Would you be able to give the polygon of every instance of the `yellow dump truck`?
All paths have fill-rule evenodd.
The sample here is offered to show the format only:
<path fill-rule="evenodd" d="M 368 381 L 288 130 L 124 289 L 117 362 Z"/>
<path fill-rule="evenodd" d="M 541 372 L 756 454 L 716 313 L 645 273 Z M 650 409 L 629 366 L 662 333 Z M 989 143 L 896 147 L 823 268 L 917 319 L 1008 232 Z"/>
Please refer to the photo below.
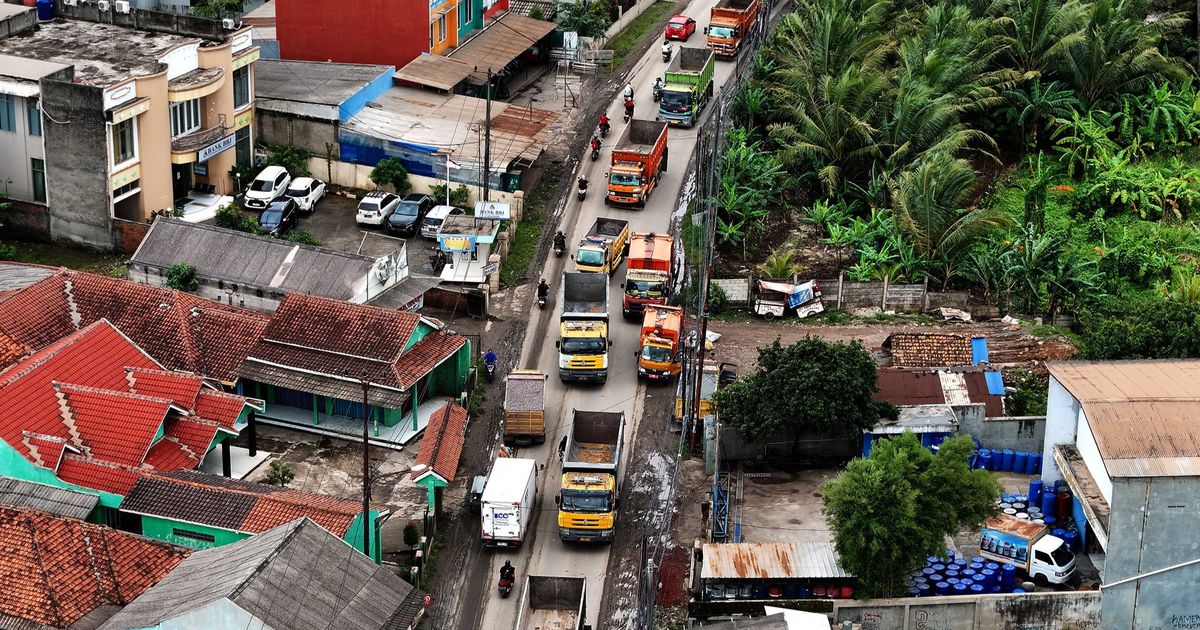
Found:
<path fill-rule="evenodd" d="M 610 542 L 614 539 L 621 480 L 620 470 L 625 416 L 623 412 L 605 412 L 572 410 L 572 419 L 568 431 L 563 460 L 563 469 L 560 493 L 556 498 L 560 538 L 565 541 L 582 542 Z"/>
<path fill-rule="evenodd" d="M 559 375 L 562 382 L 580 381 L 607 382 L 608 353 L 611 342 L 609 338 L 608 295 L 608 277 L 604 275 L 578 272 L 564 272 L 562 284 L 562 310 L 560 316 L 560 337 L 556 345 L 559 351 Z"/>
<path fill-rule="evenodd" d="M 545 443 L 545 420 L 544 415 L 546 374 L 531 370 L 513 370 L 506 379 L 504 406 L 504 442 L 508 445 L 526 445 L 532 443 Z"/>

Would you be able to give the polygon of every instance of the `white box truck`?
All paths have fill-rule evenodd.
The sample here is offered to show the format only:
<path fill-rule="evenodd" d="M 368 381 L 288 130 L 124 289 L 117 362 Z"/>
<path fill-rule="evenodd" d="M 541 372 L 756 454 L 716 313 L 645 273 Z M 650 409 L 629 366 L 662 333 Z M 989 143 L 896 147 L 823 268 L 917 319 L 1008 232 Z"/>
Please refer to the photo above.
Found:
<path fill-rule="evenodd" d="M 1076 558 L 1063 540 L 1047 533 L 1048 529 L 1043 525 L 1005 515 L 1001 515 L 986 522 L 981 531 L 981 556 L 1002 563 L 1011 564 L 1026 572 L 1030 579 L 1042 578 L 1051 584 L 1062 584 L 1070 581 L 1076 568 Z"/>
<path fill-rule="evenodd" d="M 482 540 L 485 545 L 499 547 L 515 547 L 520 545 L 532 529 L 537 509 L 537 465 L 536 460 L 500 457 L 496 459 L 490 472 L 481 498 L 481 526 Z"/>

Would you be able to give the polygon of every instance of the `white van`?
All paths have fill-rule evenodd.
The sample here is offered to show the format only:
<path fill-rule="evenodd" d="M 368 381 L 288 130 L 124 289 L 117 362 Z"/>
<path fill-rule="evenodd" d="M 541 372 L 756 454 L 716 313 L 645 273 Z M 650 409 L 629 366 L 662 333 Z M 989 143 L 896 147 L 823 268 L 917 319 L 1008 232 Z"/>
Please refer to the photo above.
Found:
<path fill-rule="evenodd" d="M 420 235 L 425 238 L 436 239 L 443 223 L 447 217 L 455 215 L 460 215 L 464 213 L 463 209 L 445 205 L 438 205 L 429 210 L 422 222 L 420 229 Z"/>

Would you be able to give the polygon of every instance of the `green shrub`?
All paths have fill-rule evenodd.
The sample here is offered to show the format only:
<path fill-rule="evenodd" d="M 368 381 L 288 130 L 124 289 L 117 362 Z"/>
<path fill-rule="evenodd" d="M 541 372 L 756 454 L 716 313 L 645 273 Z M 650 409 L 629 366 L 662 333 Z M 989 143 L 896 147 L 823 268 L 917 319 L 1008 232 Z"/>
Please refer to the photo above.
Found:
<path fill-rule="evenodd" d="M 1006 414 L 1012 416 L 1041 416 L 1046 414 L 1046 410 L 1048 386 L 1048 375 L 1040 375 L 1031 370 L 1020 368 L 1008 372 L 1005 376 L 1006 385 L 1013 388 L 1014 392 L 1006 393 L 1004 401 Z"/>
<path fill-rule="evenodd" d="M 612 22 L 608 0 L 581 0 L 576 2 L 560 2 L 558 9 L 560 28 L 564 31 L 574 31 L 584 37 L 601 37 Z"/>
<path fill-rule="evenodd" d="M 271 485 L 287 486 L 295 477 L 294 469 L 288 464 L 279 459 L 275 459 L 270 462 L 266 475 L 266 482 Z"/>
<path fill-rule="evenodd" d="M 311 153 L 302 149 L 276 146 L 269 149 L 266 164 L 284 167 L 292 177 L 306 177 L 311 175 L 306 161 L 312 157 Z"/>
<path fill-rule="evenodd" d="M 414 521 L 410 521 L 404 526 L 403 533 L 403 538 L 404 544 L 410 547 L 415 547 L 420 541 L 420 532 L 417 525 Z"/>
<path fill-rule="evenodd" d="M 408 173 L 400 159 L 389 157 L 379 161 L 372 170 L 369 176 L 370 180 L 377 186 L 382 187 L 386 185 L 391 185 L 397 194 L 406 194 L 411 188 L 411 184 L 408 179 Z"/>
<path fill-rule="evenodd" d="M 1200 357 L 1200 304 L 1168 300 L 1155 296 L 1112 298 L 1095 309 L 1085 312 L 1077 320 L 1082 358 L 1097 360 L 1189 358 Z"/>
<path fill-rule="evenodd" d="M 307 230 L 302 230 L 296 229 L 285 234 L 282 239 L 290 242 L 314 246 L 320 246 L 321 242 Z"/>
<path fill-rule="evenodd" d="M 164 274 L 166 286 L 178 290 L 191 292 L 196 290 L 199 285 L 195 267 L 189 264 L 183 263 L 177 263 L 168 268 Z"/>
<path fill-rule="evenodd" d="M 710 282 L 709 287 L 707 301 L 707 309 L 710 314 L 721 314 L 728 308 L 728 296 L 720 285 Z"/>
<path fill-rule="evenodd" d="M 0 243 L 0 260 L 9 261 L 13 261 L 17 260 L 17 250 L 15 246 L 4 243 Z"/>
<path fill-rule="evenodd" d="M 243 212 L 236 206 L 231 204 L 219 208 L 216 214 L 214 223 L 219 227 L 255 234 L 259 232 L 257 221 Z"/>

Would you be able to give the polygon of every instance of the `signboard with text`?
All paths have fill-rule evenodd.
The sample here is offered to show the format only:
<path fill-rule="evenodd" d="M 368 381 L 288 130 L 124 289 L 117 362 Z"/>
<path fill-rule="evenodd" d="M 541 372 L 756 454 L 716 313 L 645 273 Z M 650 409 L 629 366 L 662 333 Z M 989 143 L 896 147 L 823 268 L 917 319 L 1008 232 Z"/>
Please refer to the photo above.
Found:
<path fill-rule="evenodd" d="M 476 219 L 499 220 L 509 220 L 511 216 L 510 204 L 501 202 L 490 202 L 480 201 L 476 203 L 474 215 Z"/>
<path fill-rule="evenodd" d="M 230 134 L 199 150 L 198 157 L 198 162 L 205 162 L 210 158 L 234 147 L 236 143 L 236 134 Z"/>

